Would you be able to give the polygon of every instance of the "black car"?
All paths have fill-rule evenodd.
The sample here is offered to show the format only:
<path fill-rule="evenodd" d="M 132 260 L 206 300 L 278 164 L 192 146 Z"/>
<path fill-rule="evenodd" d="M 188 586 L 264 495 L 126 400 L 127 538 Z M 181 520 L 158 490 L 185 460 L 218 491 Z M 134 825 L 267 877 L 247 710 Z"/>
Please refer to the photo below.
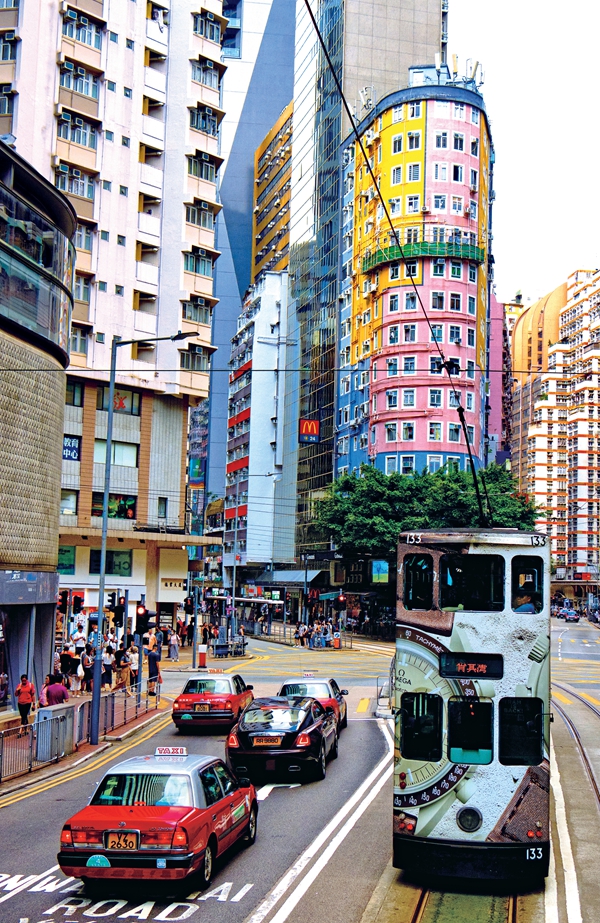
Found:
<path fill-rule="evenodd" d="M 255 778 L 280 771 L 291 777 L 304 773 L 317 780 L 325 779 L 327 758 L 335 759 L 338 754 L 338 739 L 337 720 L 333 707 L 324 708 L 315 698 L 304 696 L 256 698 L 243 712 L 238 723 L 231 731 L 226 742 L 226 758 L 228 766 L 236 773 L 249 778 Z"/>

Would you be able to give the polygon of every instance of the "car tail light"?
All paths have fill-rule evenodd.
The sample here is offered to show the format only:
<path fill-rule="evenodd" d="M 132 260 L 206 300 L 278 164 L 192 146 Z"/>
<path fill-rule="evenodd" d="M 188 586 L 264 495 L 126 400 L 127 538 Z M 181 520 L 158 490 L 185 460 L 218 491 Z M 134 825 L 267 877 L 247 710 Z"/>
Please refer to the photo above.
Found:
<path fill-rule="evenodd" d="M 62 829 L 60 839 L 61 845 L 72 845 L 73 842 L 71 829 L 67 825 Z"/>
<path fill-rule="evenodd" d="M 307 733 L 300 733 L 296 739 L 295 745 L 299 747 L 306 747 L 311 745 L 311 736 Z"/>
<path fill-rule="evenodd" d="M 102 833 L 98 831 L 80 830 L 70 831 L 71 839 L 72 844 L 82 847 L 86 847 L 93 844 L 95 846 L 103 842 L 103 838 Z"/>
<path fill-rule="evenodd" d="M 224 704 L 224 708 L 230 710 L 234 709 L 233 708 L 232 704 L 228 699 Z"/>
<path fill-rule="evenodd" d="M 232 732 L 228 735 L 226 746 L 230 748 L 239 748 L 239 742 L 236 733 Z"/>
<path fill-rule="evenodd" d="M 164 831 L 156 831 L 141 834 L 141 844 L 142 848 L 147 847 L 170 847 L 172 842 L 173 834 L 172 828 Z"/>
<path fill-rule="evenodd" d="M 175 848 L 188 848 L 188 838 L 186 830 L 182 828 L 177 828 L 173 836 L 172 846 Z"/>

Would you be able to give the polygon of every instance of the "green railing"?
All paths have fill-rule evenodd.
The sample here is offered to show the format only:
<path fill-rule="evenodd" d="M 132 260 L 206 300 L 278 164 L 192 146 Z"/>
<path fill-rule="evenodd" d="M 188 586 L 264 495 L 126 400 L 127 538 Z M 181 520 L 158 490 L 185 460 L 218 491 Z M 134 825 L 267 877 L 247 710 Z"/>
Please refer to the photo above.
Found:
<path fill-rule="evenodd" d="M 416 243 L 407 243 L 400 249 L 397 245 L 378 249 L 362 261 L 362 273 L 367 272 L 385 263 L 394 262 L 403 259 L 425 256 L 442 257 L 454 257 L 480 263 L 485 261 L 485 249 L 470 244 L 443 242 L 418 242 Z"/>

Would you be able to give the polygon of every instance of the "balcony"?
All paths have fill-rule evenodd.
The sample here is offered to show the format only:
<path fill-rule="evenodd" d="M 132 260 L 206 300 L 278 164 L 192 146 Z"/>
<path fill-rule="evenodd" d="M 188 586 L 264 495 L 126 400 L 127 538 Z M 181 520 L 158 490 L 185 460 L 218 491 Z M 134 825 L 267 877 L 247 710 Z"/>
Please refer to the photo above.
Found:
<path fill-rule="evenodd" d="M 77 61 L 77 62 L 97 71 L 103 71 L 102 58 L 102 54 L 101 50 L 67 37 L 63 35 L 60 50 L 62 54 Z"/>
<path fill-rule="evenodd" d="M 59 103 L 68 108 L 85 115 L 97 119 L 99 111 L 99 105 L 98 100 L 80 93 L 61 87 L 59 89 Z"/>
<path fill-rule="evenodd" d="M 410 258 L 426 256 L 439 257 L 453 257 L 483 263 L 485 258 L 485 249 L 465 243 L 435 242 L 424 241 L 415 243 L 405 243 L 401 250 L 398 246 L 377 249 L 371 256 L 362 259 L 362 273 L 368 272 L 384 264 Z"/>
<path fill-rule="evenodd" d="M 168 28 L 163 21 L 151 19 L 146 19 L 146 36 L 148 41 L 152 43 L 150 47 L 166 55 L 168 48 Z"/>
<path fill-rule="evenodd" d="M 148 164 L 140 164 L 140 182 L 151 188 L 149 194 L 160 197 L 161 195 L 163 180 L 163 171 Z M 147 191 L 142 189 L 142 192 Z"/>
<path fill-rule="evenodd" d="M 194 224 L 186 223 L 184 238 L 187 244 L 201 248 L 205 248 L 215 251 L 215 234 L 214 230 L 209 230 L 198 226 Z"/>
<path fill-rule="evenodd" d="M 136 278 L 138 281 L 147 285 L 158 286 L 159 268 L 154 265 L 144 261 L 136 261 Z"/>
<path fill-rule="evenodd" d="M 59 138 L 56 139 L 56 154 L 64 161 L 68 162 L 89 172 L 97 173 L 97 151 L 79 144 Z"/>
<path fill-rule="evenodd" d="M 165 122 L 148 115 L 142 115 L 142 133 L 154 141 L 158 141 L 164 144 L 165 128 Z"/>
<path fill-rule="evenodd" d="M 216 185 L 206 180 L 199 178 L 188 173 L 187 180 L 187 192 L 190 197 L 200 199 L 212 203 L 216 201 Z"/>
<path fill-rule="evenodd" d="M 0 83 L 5 84 L 13 83 L 15 79 L 15 61 L 6 61 L 4 62 L 0 62 Z"/>
<path fill-rule="evenodd" d="M 183 287 L 185 291 L 192 293 L 209 297 L 213 297 L 213 280 L 212 278 L 184 271 L 184 276 Z"/>
<path fill-rule="evenodd" d="M 146 87 L 164 95 L 166 92 L 166 74 L 165 74 L 150 66 L 146 66 L 144 70 L 144 83 Z"/>
<path fill-rule="evenodd" d="M 94 217 L 94 200 L 78 196 L 68 193 L 63 193 L 71 203 L 75 210 L 78 217 L 84 218 L 92 221 Z"/>
<path fill-rule="evenodd" d="M 4 30 L 7 29 L 15 29 L 18 24 L 18 8 L 10 8 L 6 9 L 0 9 L 0 29 Z"/>

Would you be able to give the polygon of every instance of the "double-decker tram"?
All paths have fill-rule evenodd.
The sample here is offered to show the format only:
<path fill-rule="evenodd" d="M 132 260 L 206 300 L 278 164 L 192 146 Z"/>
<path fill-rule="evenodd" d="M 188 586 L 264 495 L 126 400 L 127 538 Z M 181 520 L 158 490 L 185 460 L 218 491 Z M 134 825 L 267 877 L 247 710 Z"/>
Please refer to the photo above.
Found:
<path fill-rule="evenodd" d="M 393 860 L 396 868 L 442 875 L 488 878 L 540 878 L 549 872 L 549 700 L 550 558 L 546 535 L 507 529 L 403 532 L 398 547 L 398 591 L 394 679 L 395 747 L 393 827 Z"/>

